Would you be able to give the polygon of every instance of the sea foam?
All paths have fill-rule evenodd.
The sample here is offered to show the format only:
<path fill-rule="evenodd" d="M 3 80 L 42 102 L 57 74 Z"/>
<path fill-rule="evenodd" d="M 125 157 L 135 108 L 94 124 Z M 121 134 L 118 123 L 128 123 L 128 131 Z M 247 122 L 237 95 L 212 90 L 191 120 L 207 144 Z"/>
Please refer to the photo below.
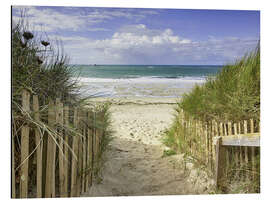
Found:
<path fill-rule="evenodd" d="M 81 93 L 85 96 L 91 96 L 114 97 L 126 97 L 130 96 L 134 97 L 180 97 L 184 93 L 188 91 L 193 88 L 195 84 L 201 84 L 205 82 L 205 78 L 193 77 L 171 78 L 148 77 L 132 78 L 122 78 L 118 79 L 106 78 L 90 78 L 82 77 L 77 79 L 81 87 Z"/>
<path fill-rule="evenodd" d="M 82 77 L 78 78 L 78 81 L 82 83 L 165 83 L 169 84 L 174 83 L 201 83 L 205 82 L 206 79 L 202 77 L 188 77 L 168 78 L 163 78 L 152 76 L 154 77 L 149 77 L 129 78 L 121 78 L 117 79 L 111 78 L 96 78 Z"/>

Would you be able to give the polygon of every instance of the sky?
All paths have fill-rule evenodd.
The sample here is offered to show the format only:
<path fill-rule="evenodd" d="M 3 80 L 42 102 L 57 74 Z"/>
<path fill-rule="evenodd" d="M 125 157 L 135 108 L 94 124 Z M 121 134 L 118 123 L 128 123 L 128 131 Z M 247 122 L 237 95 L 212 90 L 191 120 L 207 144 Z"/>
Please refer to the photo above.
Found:
<path fill-rule="evenodd" d="M 25 10 L 30 27 L 29 29 L 35 33 L 44 33 L 39 36 L 48 36 L 49 41 L 60 40 L 63 45 L 65 53 L 69 56 L 71 64 L 154 64 L 205 65 L 221 65 L 231 63 L 244 55 L 256 47 L 260 38 L 260 11 L 220 10 L 157 9 L 127 8 L 106 8 L 84 7 L 33 7 L 17 6 L 12 8 L 12 18 L 16 23 L 20 17 L 20 10 Z"/>

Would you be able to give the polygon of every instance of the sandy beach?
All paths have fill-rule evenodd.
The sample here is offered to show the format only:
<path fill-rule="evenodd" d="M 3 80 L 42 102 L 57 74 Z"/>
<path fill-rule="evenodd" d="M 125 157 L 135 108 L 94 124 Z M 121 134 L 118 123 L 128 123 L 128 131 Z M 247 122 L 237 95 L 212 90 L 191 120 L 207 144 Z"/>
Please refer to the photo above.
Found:
<path fill-rule="evenodd" d="M 132 98 L 119 98 L 115 99 L 101 98 L 96 98 L 95 102 L 111 101 L 112 105 L 110 109 L 112 116 L 112 127 L 114 131 L 114 138 L 105 154 L 105 163 L 102 172 L 102 179 L 101 183 L 95 183 L 84 196 L 121 196 L 144 195 L 197 194 L 208 193 L 212 183 L 206 180 L 206 174 L 199 173 L 194 167 L 192 163 L 186 163 L 182 154 L 167 156 L 163 156 L 163 152 L 167 149 L 161 142 L 162 134 L 173 121 L 174 107 L 178 98 Z"/>

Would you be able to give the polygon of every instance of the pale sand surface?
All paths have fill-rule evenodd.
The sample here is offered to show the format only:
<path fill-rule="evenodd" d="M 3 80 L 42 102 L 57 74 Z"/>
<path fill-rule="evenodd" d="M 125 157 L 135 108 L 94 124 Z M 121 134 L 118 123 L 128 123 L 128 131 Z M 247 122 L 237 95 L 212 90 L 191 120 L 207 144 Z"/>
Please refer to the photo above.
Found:
<path fill-rule="evenodd" d="M 87 193 L 83 195 L 84 197 L 91 196 L 120 196 L 143 195 L 197 194 L 207 193 L 210 187 L 209 180 L 207 183 L 205 174 L 198 174 L 198 171 L 194 169 L 190 162 L 185 167 L 183 155 L 175 155 L 167 157 L 163 157 L 163 152 L 166 148 L 161 141 L 162 132 L 169 127 L 173 120 L 173 115 L 176 98 L 119 98 L 111 101 L 113 103 L 110 110 L 112 114 L 112 127 L 114 131 L 114 138 L 105 154 L 106 161 L 102 170 L 102 177 L 103 181 L 100 183 L 94 183 Z M 109 100 L 105 98 L 95 98 L 96 102 L 103 102 Z"/>

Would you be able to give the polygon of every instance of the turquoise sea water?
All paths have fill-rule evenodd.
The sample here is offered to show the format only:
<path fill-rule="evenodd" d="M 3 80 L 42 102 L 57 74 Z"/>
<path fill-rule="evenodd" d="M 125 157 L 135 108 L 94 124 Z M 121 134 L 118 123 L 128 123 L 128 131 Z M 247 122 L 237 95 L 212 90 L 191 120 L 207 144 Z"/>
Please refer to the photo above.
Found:
<path fill-rule="evenodd" d="M 110 78 L 115 79 L 148 77 L 157 78 L 181 78 L 185 77 L 194 78 L 203 78 L 209 75 L 215 75 L 220 68 L 220 66 L 206 65 L 76 65 L 72 67 L 77 71 L 75 72 L 81 73 L 81 77 L 88 78 Z"/>
<path fill-rule="evenodd" d="M 214 76 L 221 68 L 220 66 L 202 65 L 204 66 L 194 65 L 75 65 L 71 67 L 74 71 L 74 76 L 79 75 L 80 84 L 82 85 L 81 92 L 84 96 L 120 97 L 181 97 L 182 94 L 193 88 L 195 84 L 200 84 L 204 83 L 207 76 Z"/>

